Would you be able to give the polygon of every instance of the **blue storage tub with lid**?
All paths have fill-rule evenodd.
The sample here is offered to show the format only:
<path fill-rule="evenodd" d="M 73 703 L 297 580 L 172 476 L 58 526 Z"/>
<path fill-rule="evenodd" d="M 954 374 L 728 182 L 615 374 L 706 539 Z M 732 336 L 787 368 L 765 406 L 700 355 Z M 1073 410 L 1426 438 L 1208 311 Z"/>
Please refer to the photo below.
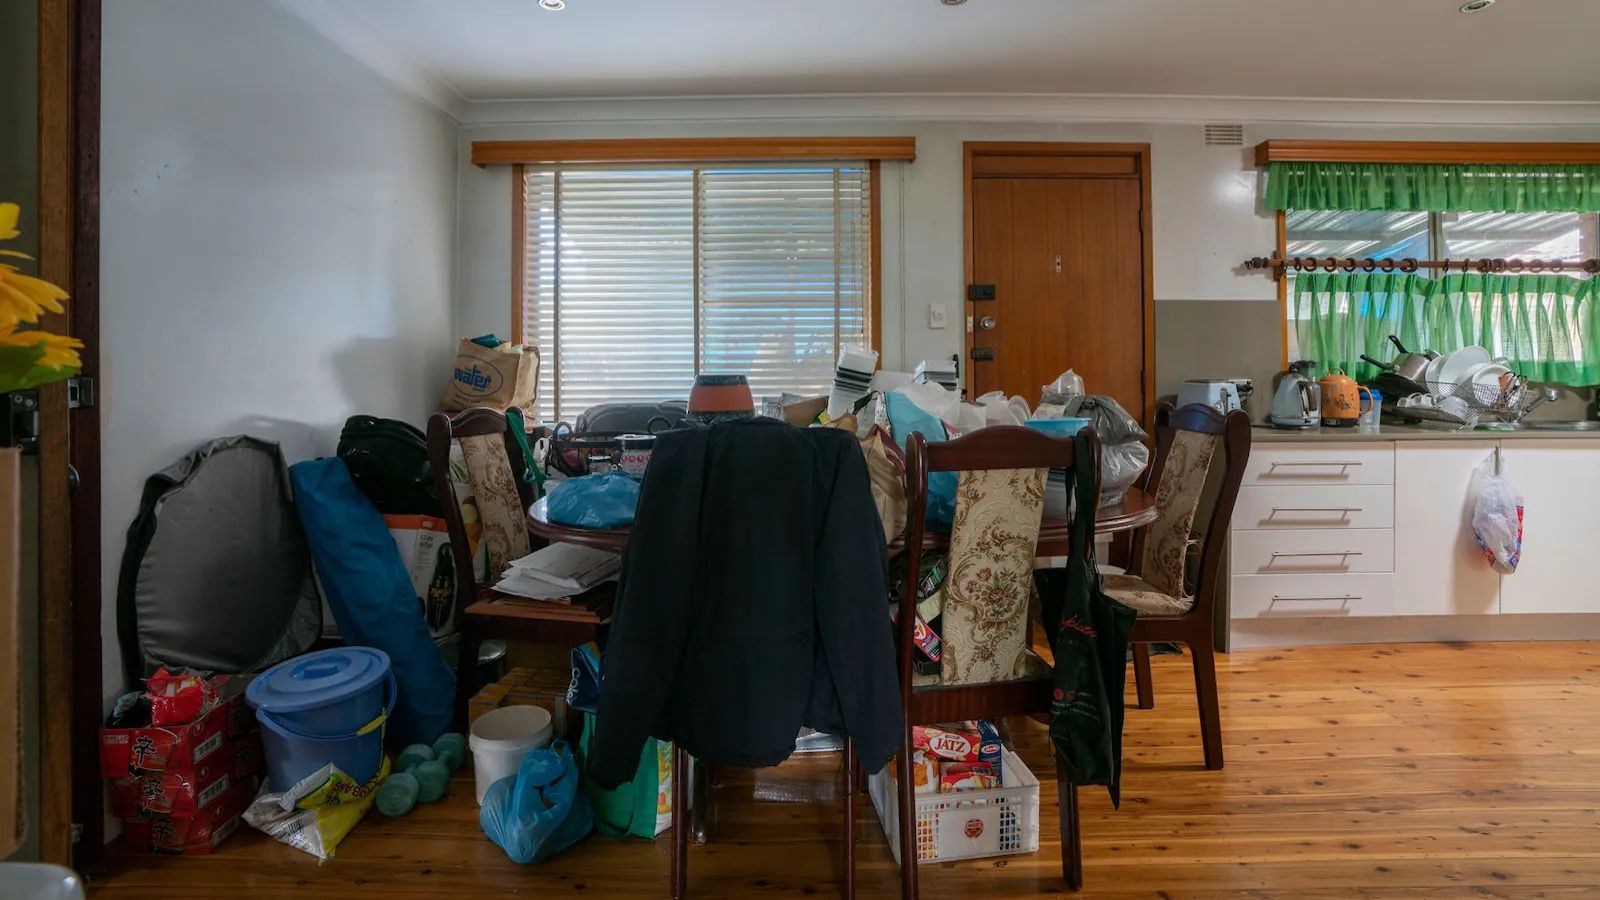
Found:
<path fill-rule="evenodd" d="M 1025 426 L 1057 438 L 1071 438 L 1084 427 L 1090 424 L 1090 419 L 1078 417 L 1062 417 L 1064 418 L 1044 419 L 1032 418 L 1025 421 Z"/>
<path fill-rule="evenodd" d="M 398 692 L 388 656 L 382 650 L 366 647 L 340 647 L 311 653 L 279 663 L 251 682 L 245 694 L 260 723 L 269 781 L 274 791 L 283 792 L 331 762 L 358 783 L 367 783 L 379 770 L 382 759 L 383 724 L 392 710 Z"/>

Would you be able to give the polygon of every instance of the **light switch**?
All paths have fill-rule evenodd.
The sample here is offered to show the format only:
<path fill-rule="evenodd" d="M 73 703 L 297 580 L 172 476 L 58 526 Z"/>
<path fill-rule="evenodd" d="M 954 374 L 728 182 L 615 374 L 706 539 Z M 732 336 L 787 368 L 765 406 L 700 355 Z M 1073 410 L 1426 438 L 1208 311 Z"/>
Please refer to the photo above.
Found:
<path fill-rule="evenodd" d="M 936 304 L 930 304 L 928 310 L 928 321 L 930 329 L 943 329 L 947 327 L 946 309 L 942 305 Z"/>

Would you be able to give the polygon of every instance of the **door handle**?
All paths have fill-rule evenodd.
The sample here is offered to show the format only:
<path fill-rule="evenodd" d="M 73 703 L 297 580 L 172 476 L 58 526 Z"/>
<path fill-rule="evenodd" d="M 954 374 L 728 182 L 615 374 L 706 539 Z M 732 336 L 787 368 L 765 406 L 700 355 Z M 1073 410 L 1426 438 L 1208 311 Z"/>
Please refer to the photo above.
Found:
<path fill-rule="evenodd" d="M 1271 558 L 1289 558 L 1334 556 L 1347 557 L 1365 555 L 1362 551 L 1344 550 L 1346 551 L 1318 551 L 1296 552 L 1281 552 L 1275 551 L 1271 553 Z"/>
<path fill-rule="evenodd" d="M 994 329 L 997 323 L 995 317 L 991 315 L 980 316 L 977 322 L 978 329 L 984 331 L 989 331 Z"/>
<path fill-rule="evenodd" d="M 1272 507 L 1272 513 L 1285 512 L 1310 512 L 1347 513 L 1364 511 L 1362 508 L 1356 507 L 1329 506 L 1325 507 L 1289 507 Z"/>

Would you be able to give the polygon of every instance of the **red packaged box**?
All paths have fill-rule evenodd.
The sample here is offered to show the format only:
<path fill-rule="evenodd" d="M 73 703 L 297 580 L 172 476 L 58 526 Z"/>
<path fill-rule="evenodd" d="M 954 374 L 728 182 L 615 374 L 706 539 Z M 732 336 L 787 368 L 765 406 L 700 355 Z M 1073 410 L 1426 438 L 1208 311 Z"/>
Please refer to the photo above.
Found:
<path fill-rule="evenodd" d="M 260 771 L 262 759 L 259 743 L 252 735 L 236 741 L 229 741 L 193 770 L 172 770 L 148 775 L 117 778 L 108 781 L 108 795 L 112 812 L 125 819 L 143 816 L 166 816 L 179 819 L 192 818 L 223 798 L 231 786 L 243 782 Z"/>
<path fill-rule="evenodd" d="M 192 818 L 175 818 L 171 816 L 150 816 L 125 820 L 123 846 L 129 851 L 168 855 L 203 855 L 212 853 L 238 827 L 242 814 L 254 797 L 260 780 L 254 776 L 250 776 L 226 790 L 220 799 Z"/>
<path fill-rule="evenodd" d="M 102 728 L 99 732 L 99 755 L 102 776 L 110 778 L 174 771 L 192 771 L 221 748 L 226 738 L 242 736 L 253 730 L 256 721 L 240 694 L 234 693 L 223 700 L 207 714 L 188 724 L 168 727 Z"/>

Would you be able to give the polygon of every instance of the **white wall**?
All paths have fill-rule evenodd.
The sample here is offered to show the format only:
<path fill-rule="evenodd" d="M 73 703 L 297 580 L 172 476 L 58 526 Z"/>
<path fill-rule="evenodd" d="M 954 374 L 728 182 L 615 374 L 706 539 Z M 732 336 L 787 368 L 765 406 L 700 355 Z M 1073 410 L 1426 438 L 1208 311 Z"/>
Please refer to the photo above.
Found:
<path fill-rule="evenodd" d="M 908 134 L 917 137 L 917 160 L 908 164 L 887 164 L 883 181 L 884 365 L 911 366 L 920 358 L 959 352 L 963 311 L 962 190 L 962 142 L 1000 140 L 1149 142 L 1152 146 L 1152 195 L 1155 251 L 1154 288 L 1156 301 L 1262 301 L 1262 315 L 1276 315 L 1274 282 L 1263 274 L 1238 268 L 1246 257 L 1269 254 L 1275 245 L 1274 217 L 1261 209 L 1251 147 L 1270 138 L 1462 140 L 1600 140 L 1600 127 L 1433 127 L 1275 124 L 1246 127 L 1246 148 L 1204 147 L 1199 123 L 934 122 L 863 119 L 857 112 L 831 121 L 808 106 L 804 119 L 788 116 L 782 99 L 767 104 L 765 113 L 732 119 L 544 124 L 467 125 L 461 129 L 457 299 L 462 333 L 505 332 L 511 319 L 510 171 L 507 167 L 478 168 L 469 162 L 473 140 L 837 134 Z M 928 327 L 928 304 L 944 305 L 950 327 L 940 331 Z"/>
<path fill-rule="evenodd" d="M 101 227 L 103 479 L 104 690 L 107 701 L 124 688 L 115 627 L 117 570 L 144 479 L 207 439 L 243 432 L 281 442 L 291 462 L 332 452 L 343 419 L 359 411 L 420 423 L 435 407 L 452 354 L 450 297 L 454 218 L 456 125 L 437 109 L 406 95 L 273 4 L 252 0 L 117 0 L 104 6 Z"/>

